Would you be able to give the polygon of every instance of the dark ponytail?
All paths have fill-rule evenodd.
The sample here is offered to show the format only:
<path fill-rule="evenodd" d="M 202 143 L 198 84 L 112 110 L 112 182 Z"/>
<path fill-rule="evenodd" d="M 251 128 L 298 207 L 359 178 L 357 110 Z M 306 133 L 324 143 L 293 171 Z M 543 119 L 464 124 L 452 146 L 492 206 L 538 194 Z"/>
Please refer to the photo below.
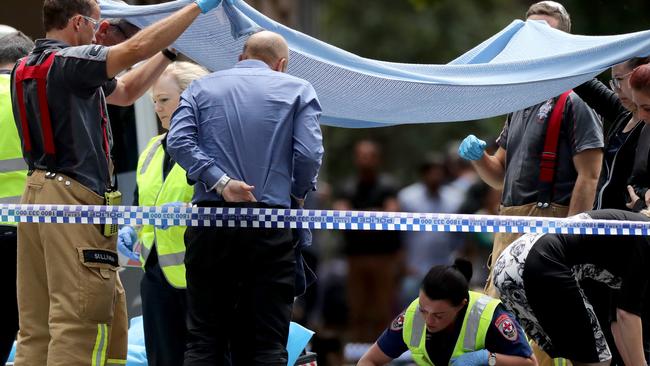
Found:
<path fill-rule="evenodd" d="M 468 283 L 472 276 L 472 266 L 469 261 L 462 259 L 456 259 L 453 265 L 440 265 L 432 267 L 425 277 L 422 282 L 421 289 L 428 298 L 432 300 L 448 300 L 453 306 L 457 306 L 461 304 L 463 300 L 469 298 L 469 287 Z"/>

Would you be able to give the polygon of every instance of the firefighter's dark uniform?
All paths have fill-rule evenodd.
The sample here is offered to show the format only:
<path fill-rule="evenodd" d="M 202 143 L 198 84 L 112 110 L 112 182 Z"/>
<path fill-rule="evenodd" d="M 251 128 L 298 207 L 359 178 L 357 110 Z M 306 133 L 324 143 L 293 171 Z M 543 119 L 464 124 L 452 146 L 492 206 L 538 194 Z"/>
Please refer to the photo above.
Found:
<path fill-rule="evenodd" d="M 118 264 L 115 237 L 104 237 L 100 225 L 24 223 L 18 225 L 18 299 L 20 319 L 16 365 L 125 365 L 127 322 L 124 291 L 117 275 Z M 107 48 L 97 45 L 71 47 L 59 41 L 40 39 L 30 55 L 18 63 L 12 74 L 12 106 L 23 144 L 23 151 L 31 171 L 21 200 L 22 204 L 38 204 L 104 205 L 104 193 L 109 189 L 112 166 L 110 151 L 112 140 L 106 109 L 105 97 L 116 89 L 116 80 L 108 80 L 106 66 Z"/>

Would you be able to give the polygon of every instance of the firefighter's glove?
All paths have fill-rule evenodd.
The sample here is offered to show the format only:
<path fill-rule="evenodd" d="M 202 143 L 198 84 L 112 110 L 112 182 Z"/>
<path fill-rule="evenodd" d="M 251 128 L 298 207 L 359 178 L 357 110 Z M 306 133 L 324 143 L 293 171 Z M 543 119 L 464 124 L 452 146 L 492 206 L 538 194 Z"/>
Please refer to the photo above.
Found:
<path fill-rule="evenodd" d="M 482 158 L 487 145 L 485 141 L 479 139 L 473 135 L 469 135 L 462 141 L 459 147 L 458 152 L 460 157 L 467 160 L 478 160 Z"/>
<path fill-rule="evenodd" d="M 199 7 L 200 8 L 202 13 L 206 13 L 215 8 L 221 3 L 221 0 L 195 0 L 195 2 Z"/>

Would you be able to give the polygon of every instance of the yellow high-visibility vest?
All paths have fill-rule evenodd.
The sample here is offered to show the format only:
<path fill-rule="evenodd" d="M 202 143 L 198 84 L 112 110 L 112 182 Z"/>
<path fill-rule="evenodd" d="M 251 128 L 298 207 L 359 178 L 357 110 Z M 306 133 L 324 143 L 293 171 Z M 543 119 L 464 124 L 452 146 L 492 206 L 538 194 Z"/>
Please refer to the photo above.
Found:
<path fill-rule="evenodd" d="M 137 167 L 136 176 L 138 187 L 138 195 L 139 204 L 143 206 L 157 206 L 173 202 L 190 202 L 193 195 L 193 188 L 187 183 L 186 173 L 178 164 L 174 164 L 166 177 L 163 181 L 164 151 L 162 145 L 165 134 L 152 138 L 140 156 Z M 159 264 L 169 284 L 176 288 L 186 288 L 185 270 L 184 261 L 185 252 L 184 235 L 186 226 L 171 226 L 165 230 L 157 228 L 152 225 L 144 225 L 138 235 L 142 245 L 140 257 L 143 268 L 155 243 Z"/>
<path fill-rule="evenodd" d="M 484 349 L 486 336 L 496 309 L 500 301 L 485 295 L 471 291 L 469 293 L 469 302 L 460 333 L 455 345 L 451 358 L 451 360 L 463 354 L 479 350 Z M 426 325 L 425 320 L 419 310 L 419 302 L 416 298 L 409 306 L 404 314 L 403 339 L 411 352 L 414 362 L 420 366 L 434 366 L 426 350 Z"/>
<path fill-rule="evenodd" d="M 0 74 L 0 180 L 0 204 L 18 204 L 25 187 L 27 175 L 28 167 L 23 157 L 21 146 L 21 140 L 15 122 L 12 110 L 10 91 L 10 75 Z M 0 222 L 0 225 L 10 225 L 15 226 L 15 223 L 6 223 Z"/>

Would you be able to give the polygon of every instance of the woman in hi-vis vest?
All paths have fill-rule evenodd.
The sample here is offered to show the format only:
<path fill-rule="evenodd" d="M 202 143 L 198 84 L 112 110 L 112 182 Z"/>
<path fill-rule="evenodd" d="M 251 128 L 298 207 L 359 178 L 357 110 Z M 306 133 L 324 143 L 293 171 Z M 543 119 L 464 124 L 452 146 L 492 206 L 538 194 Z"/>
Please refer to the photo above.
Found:
<path fill-rule="evenodd" d="M 457 260 L 453 266 L 444 265 L 434 266 L 427 274 L 422 282 L 419 295 L 391 324 L 360 360 L 357 366 L 368 366 L 385 365 L 408 350 L 413 360 L 417 365 L 492 366 L 533 366 L 537 364 L 521 327 L 513 316 L 495 299 L 477 292 L 469 291 L 468 284 L 472 274 L 471 264 L 464 260 Z"/>
<path fill-rule="evenodd" d="M 184 256 L 185 252 L 184 235 L 186 226 L 160 226 L 145 225 L 136 232 L 135 227 L 123 226 L 118 233 L 118 250 L 121 261 L 126 258 L 140 261 L 145 272 L 141 284 L 141 292 L 146 351 L 149 366 L 171 366 L 182 365 L 187 335 L 186 318 L 187 313 Z M 187 183 L 185 171 L 171 159 L 166 150 L 166 132 L 151 139 L 139 159 L 136 172 L 137 188 L 135 194 L 134 205 L 149 206 L 183 206 L 191 201 L 194 188 Z M 195 64 L 187 62 L 173 62 L 166 69 L 153 86 L 151 91 L 156 113 L 165 132 L 169 129 L 171 118 L 179 103 L 180 95 L 194 79 L 208 74 L 207 70 Z M 140 255 L 133 253 L 133 245 L 139 238 L 141 245 Z"/>

